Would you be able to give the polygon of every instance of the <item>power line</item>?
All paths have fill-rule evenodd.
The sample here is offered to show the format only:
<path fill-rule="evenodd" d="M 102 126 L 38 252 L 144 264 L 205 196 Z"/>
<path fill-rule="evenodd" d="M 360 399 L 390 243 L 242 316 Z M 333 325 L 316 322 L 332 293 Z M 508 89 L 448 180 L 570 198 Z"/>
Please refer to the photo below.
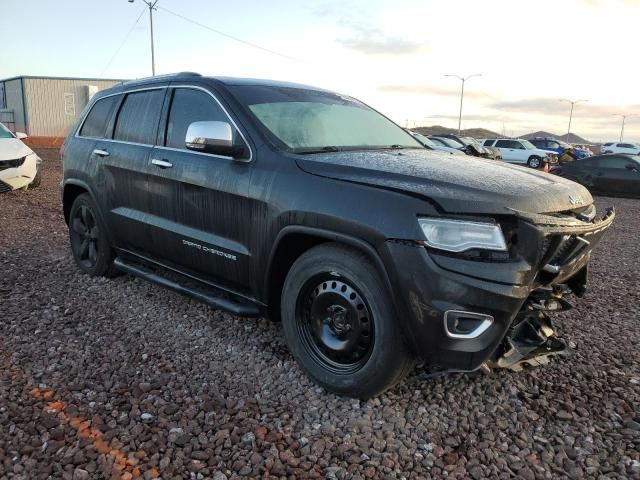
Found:
<path fill-rule="evenodd" d="M 233 40 L 243 44 L 263 51 L 274 55 L 294 61 L 304 63 L 309 63 L 304 60 L 281 53 L 244 40 L 203 24 L 199 22 L 167 9 L 163 7 L 157 7 L 158 9 L 166 12 L 183 20 L 193 24 L 217 34 Z"/>
<path fill-rule="evenodd" d="M 141 11 L 138 17 L 129 30 L 120 45 L 112 56 L 107 64 L 102 71 L 99 76 L 102 77 L 125 44 L 131 34 L 145 12 L 146 11 L 146 7 L 141 10 Z"/>

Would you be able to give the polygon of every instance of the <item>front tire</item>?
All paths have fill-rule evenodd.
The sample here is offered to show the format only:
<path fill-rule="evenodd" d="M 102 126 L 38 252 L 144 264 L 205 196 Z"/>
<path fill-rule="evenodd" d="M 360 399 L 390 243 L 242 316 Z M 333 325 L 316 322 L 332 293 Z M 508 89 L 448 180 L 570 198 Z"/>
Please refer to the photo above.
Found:
<path fill-rule="evenodd" d="M 538 156 L 531 156 L 528 160 L 527 165 L 531 168 L 537 169 L 541 167 L 542 165 L 542 158 Z"/>
<path fill-rule="evenodd" d="M 41 184 L 41 180 L 42 176 L 40 168 L 37 168 L 36 174 L 33 179 L 31 183 L 29 184 L 29 188 L 36 188 L 40 186 Z"/>
<path fill-rule="evenodd" d="M 73 202 L 69 216 L 69 231 L 71 248 L 75 262 L 83 272 L 93 276 L 101 276 L 114 277 L 118 272 L 113 264 L 112 249 L 107 236 L 106 230 L 99 217 L 96 204 L 88 194 L 84 193 L 79 195 Z"/>
<path fill-rule="evenodd" d="M 315 247 L 303 254 L 293 265 L 286 278 L 281 299 L 283 328 L 289 349 L 308 376 L 328 390 L 343 395 L 366 399 L 391 387 L 404 378 L 415 363 L 404 342 L 388 290 L 368 258 L 356 250 L 330 243 Z"/>

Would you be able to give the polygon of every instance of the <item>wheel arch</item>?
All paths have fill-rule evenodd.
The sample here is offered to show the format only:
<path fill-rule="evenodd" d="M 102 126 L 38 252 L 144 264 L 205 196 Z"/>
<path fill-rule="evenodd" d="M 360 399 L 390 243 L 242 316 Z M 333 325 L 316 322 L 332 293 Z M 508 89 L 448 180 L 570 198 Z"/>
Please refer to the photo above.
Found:
<path fill-rule="evenodd" d="M 376 250 L 370 243 L 350 235 L 328 230 L 313 227 L 301 226 L 289 226 L 282 229 L 276 238 L 270 256 L 263 290 L 270 318 L 274 320 L 279 320 L 280 310 L 280 297 L 286 277 L 294 262 L 303 254 L 310 249 L 323 243 L 335 243 L 349 246 L 363 253 L 370 259 L 380 275 L 389 292 L 393 297 L 393 291 L 384 265 Z"/>

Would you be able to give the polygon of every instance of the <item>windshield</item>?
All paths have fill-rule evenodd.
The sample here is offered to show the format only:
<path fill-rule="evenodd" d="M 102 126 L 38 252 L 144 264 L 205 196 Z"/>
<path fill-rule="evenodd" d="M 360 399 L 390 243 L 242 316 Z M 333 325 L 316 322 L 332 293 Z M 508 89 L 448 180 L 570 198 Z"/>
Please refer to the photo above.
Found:
<path fill-rule="evenodd" d="M 330 92 L 299 88 L 254 85 L 236 86 L 228 87 L 236 98 L 256 117 L 259 122 L 284 148 L 293 152 L 308 153 L 323 151 L 359 149 L 404 148 L 425 148 L 413 136 L 380 114 L 355 99 Z"/>
<path fill-rule="evenodd" d="M 519 140 L 520 142 L 524 147 L 524 148 L 528 150 L 537 149 L 537 147 L 527 140 Z"/>
<path fill-rule="evenodd" d="M 0 124 L 0 139 L 10 138 L 14 138 L 13 134 L 1 123 Z"/>

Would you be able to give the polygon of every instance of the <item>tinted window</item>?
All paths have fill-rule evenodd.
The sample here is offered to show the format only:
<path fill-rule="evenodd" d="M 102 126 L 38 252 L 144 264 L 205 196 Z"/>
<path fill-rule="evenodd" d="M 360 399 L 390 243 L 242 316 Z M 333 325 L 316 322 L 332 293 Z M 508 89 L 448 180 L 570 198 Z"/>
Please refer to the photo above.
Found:
<path fill-rule="evenodd" d="M 605 143 L 604 146 L 610 146 L 614 143 L 612 142 L 607 142 L 609 143 Z"/>
<path fill-rule="evenodd" d="M 534 139 L 530 140 L 530 142 L 537 147 L 546 147 L 548 143 L 543 140 L 537 140 Z"/>
<path fill-rule="evenodd" d="M 487 146 L 493 146 L 491 145 L 495 142 L 492 140 L 485 140 L 484 145 Z"/>
<path fill-rule="evenodd" d="M 620 148 L 625 148 L 634 149 L 638 148 L 638 147 L 632 144 L 626 143 L 619 143 L 617 146 Z"/>
<path fill-rule="evenodd" d="M 126 96 L 117 118 L 114 134 L 114 139 L 124 141 L 146 144 L 154 144 L 156 131 L 163 99 L 164 90 L 160 89 L 131 93 Z"/>
<path fill-rule="evenodd" d="M 634 164 L 631 161 L 623 157 L 608 157 L 604 158 L 599 158 L 599 166 L 603 168 L 620 169 L 624 169 L 629 164 Z"/>
<path fill-rule="evenodd" d="M 495 146 L 499 148 L 501 148 L 522 149 L 523 148 L 521 144 L 519 142 L 511 140 L 498 140 Z"/>
<path fill-rule="evenodd" d="M 174 148 L 185 149 L 185 138 L 188 126 L 193 122 L 200 121 L 222 121 L 229 122 L 228 117 L 214 99 L 208 94 L 198 90 L 181 88 L 183 89 L 176 89 L 173 98 L 167 126 L 166 146 Z"/>
<path fill-rule="evenodd" d="M 108 122 L 119 97 L 117 96 L 111 96 L 97 101 L 91 109 L 85 120 L 80 132 L 80 136 L 99 138 L 104 138 Z"/>

